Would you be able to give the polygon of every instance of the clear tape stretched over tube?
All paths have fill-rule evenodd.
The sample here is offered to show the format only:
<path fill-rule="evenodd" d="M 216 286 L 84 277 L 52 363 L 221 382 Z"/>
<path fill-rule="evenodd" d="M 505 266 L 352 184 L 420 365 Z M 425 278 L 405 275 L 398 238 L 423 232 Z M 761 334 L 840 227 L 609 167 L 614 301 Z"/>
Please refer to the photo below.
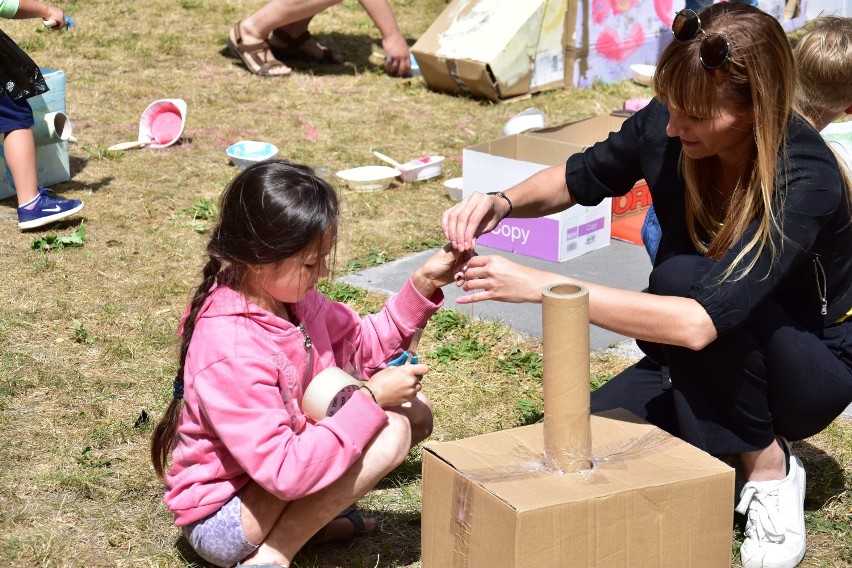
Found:
<path fill-rule="evenodd" d="M 580 479 L 591 480 L 596 472 L 601 469 L 619 469 L 629 461 L 645 457 L 663 450 L 674 438 L 664 430 L 654 429 L 642 435 L 631 438 L 600 448 L 593 454 L 583 455 L 590 460 L 590 467 L 573 472 L 555 471 L 548 455 L 533 451 L 519 440 L 510 452 L 499 452 L 500 456 L 508 456 L 502 465 L 473 469 L 459 469 L 465 478 L 478 483 L 498 482 L 552 475 L 573 475 Z M 497 452 L 476 451 L 471 452 L 476 455 L 495 455 Z M 580 456 L 568 456 L 572 459 L 576 459 Z"/>
<path fill-rule="evenodd" d="M 675 438 L 666 432 L 655 428 L 640 436 L 633 437 L 597 449 L 596 455 L 590 455 L 590 468 L 567 472 L 554 466 L 549 457 L 526 446 L 519 438 L 509 452 L 487 452 L 480 450 L 472 451 L 476 455 L 501 455 L 502 465 L 473 469 L 459 469 L 459 474 L 454 480 L 452 509 L 452 531 L 454 539 L 452 568 L 469 568 L 471 532 L 474 521 L 476 492 L 472 489 L 480 484 L 521 480 L 556 475 L 572 476 L 583 483 L 594 483 L 599 471 L 624 468 L 627 462 L 643 458 L 664 450 Z M 567 456 L 576 460 L 577 456 Z"/>

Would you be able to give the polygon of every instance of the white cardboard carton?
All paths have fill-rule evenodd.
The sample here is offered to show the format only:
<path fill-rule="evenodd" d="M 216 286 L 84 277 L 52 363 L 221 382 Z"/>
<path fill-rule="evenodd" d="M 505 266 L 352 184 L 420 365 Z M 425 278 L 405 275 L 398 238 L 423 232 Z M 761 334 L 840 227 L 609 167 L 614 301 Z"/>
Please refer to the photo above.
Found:
<path fill-rule="evenodd" d="M 504 191 L 547 167 L 563 163 L 570 155 L 582 151 L 620 127 L 626 117 L 614 115 L 602 115 L 573 123 L 501 138 L 466 148 L 463 153 L 463 197 L 477 192 Z M 507 218 L 490 233 L 482 236 L 476 241 L 483 245 L 556 262 L 561 262 L 610 244 L 612 210 L 611 199 L 607 198 L 598 205 L 590 207 L 574 206 L 565 211 L 535 219 Z"/>

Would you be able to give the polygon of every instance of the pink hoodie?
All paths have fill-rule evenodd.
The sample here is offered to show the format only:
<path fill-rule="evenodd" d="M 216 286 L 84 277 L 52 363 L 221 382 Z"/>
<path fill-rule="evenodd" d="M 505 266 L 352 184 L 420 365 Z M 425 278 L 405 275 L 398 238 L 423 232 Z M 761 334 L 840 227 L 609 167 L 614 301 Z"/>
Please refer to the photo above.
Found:
<path fill-rule="evenodd" d="M 364 391 L 358 391 L 340 411 L 316 424 L 301 412 L 301 396 L 314 375 L 332 365 L 368 378 L 405 347 L 414 331 L 423 326 L 444 301 L 440 289 L 429 300 L 420 295 L 409 280 L 400 292 L 389 297 L 382 311 L 362 318 L 345 304 L 331 301 L 314 290 L 294 310 L 305 331 L 250 302 L 228 286 L 214 289 L 200 312 L 186 359 L 184 408 L 179 421 L 171 468 L 166 477 L 165 502 L 181 527 L 214 513 L 251 479 L 282 500 L 296 500 L 333 484 L 361 455 L 364 448 L 388 420 L 384 411 Z M 308 370 L 307 344 L 312 354 Z"/>

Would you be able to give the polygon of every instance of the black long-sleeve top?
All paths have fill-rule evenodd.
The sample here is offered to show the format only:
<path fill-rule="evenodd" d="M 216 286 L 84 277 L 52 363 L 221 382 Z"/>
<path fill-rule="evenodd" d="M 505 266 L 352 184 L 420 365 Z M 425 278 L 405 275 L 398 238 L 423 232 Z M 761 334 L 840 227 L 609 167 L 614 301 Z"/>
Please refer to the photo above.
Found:
<path fill-rule="evenodd" d="M 771 237 L 780 250 L 774 262 L 766 246 L 749 274 L 738 280 L 732 277 L 718 284 L 720 276 L 754 235 L 759 222 L 753 221 L 744 234 L 704 278 L 694 284 L 689 295 L 703 306 L 720 334 L 742 325 L 764 299 L 771 297 L 808 329 L 816 331 L 842 318 L 852 306 L 852 214 L 849 197 L 837 160 L 820 135 L 798 115 L 792 115 L 787 128 L 786 162 L 782 151 L 779 157 L 779 185 L 776 197 L 780 204 L 781 235 L 774 230 Z M 699 254 L 688 235 L 685 212 L 685 184 L 678 165 L 681 151 L 680 139 L 667 137 L 665 130 L 669 119 L 667 107 L 655 99 L 650 104 L 624 122 L 621 129 L 582 153 L 570 156 L 566 164 L 566 184 L 576 202 L 587 206 L 597 204 L 604 198 L 624 195 L 642 178 L 647 182 L 662 230 L 662 235 L 655 265 L 679 254 Z M 826 315 L 821 313 L 824 294 L 827 306 Z"/>

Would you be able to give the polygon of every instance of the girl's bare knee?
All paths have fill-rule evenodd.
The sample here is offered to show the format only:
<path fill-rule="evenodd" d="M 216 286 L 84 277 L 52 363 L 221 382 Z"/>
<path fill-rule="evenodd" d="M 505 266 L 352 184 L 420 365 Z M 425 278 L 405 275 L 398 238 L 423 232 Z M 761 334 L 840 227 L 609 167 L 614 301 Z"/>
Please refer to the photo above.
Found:
<path fill-rule="evenodd" d="M 387 443 L 382 443 L 383 451 L 388 452 L 387 458 L 392 468 L 400 464 L 406 457 L 411 446 L 412 432 L 411 424 L 407 416 L 397 412 L 387 411 L 388 419 L 388 424 L 383 434 L 387 439 Z"/>
<path fill-rule="evenodd" d="M 430 403 L 426 397 L 419 395 L 412 403 L 407 414 L 410 423 L 411 433 L 411 447 L 427 439 L 431 434 L 433 430 L 433 415 Z"/>

